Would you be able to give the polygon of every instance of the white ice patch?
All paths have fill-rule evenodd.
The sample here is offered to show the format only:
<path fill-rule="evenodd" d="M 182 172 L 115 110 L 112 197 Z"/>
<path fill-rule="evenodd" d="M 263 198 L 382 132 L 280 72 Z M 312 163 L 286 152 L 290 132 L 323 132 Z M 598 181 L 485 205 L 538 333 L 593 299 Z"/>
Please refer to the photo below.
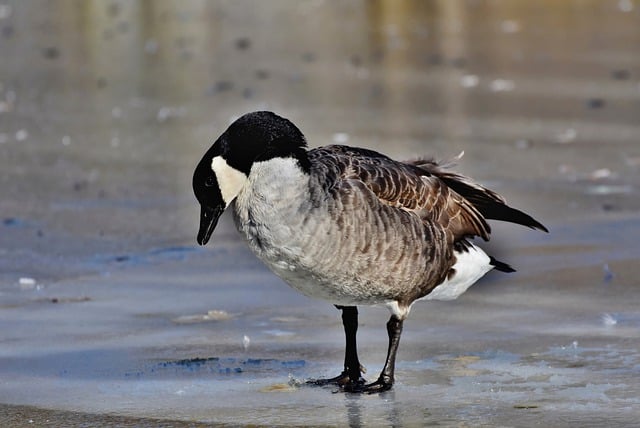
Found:
<path fill-rule="evenodd" d="M 455 253 L 457 260 L 453 267 L 455 273 L 449 278 L 439 285 L 429 294 L 422 299 L 426 300 L 451 300 L 455 299 L 465 292 L 468 288 L 494 267 L 490 263 L 490 259 L 484 251 L 478 247 L 470 245 L 469 250 Z"/>
<path fill-rule="evenodd" d="M 248 178 L 244 173 L 228 165 L 225 159 L 220 156 L 217 156 L 213 158 L 211 166 L 213 172 L 215 173 L 222 196 L 226 205 L 229 205 L 231 202 L 239 193 Z"/>

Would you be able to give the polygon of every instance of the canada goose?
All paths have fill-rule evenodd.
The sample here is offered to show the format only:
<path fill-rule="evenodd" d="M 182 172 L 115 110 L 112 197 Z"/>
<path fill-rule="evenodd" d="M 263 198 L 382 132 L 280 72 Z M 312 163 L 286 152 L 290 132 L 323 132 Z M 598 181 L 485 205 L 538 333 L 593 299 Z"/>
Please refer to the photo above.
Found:
<path fill-rule="evenodd" d="M 527 214 L 507 206 L 501 196 L 466 177 L 447 170 L 432 160 L 398 162 L 372 150 L 336 145 L 307 150 L 305 137 L 293 123 L 271 112 L 247 113 L 231 124 L 206 153 L 196 168 L 193 177 L 193 190 L 202 208 L 197 242 L 203 246 L 207 243 L 223 211 L 231 204 L 237 229 L 245 236 L 251 249 L 270 269 L 296 289 L 309 296 L 326 300 L 341 309 L 346 339 L 344 370 L 339 376 L 316 383 L 337 383 L 343 390 L 353 392 L 378 392 L 390 389 L 394 381 L 394 365 L 403 323 L 415 301 L 420 299 L 453 300 L 491 269 L 512 273 L 511 267 L 487 255 L 468 239 L 475 237 L 489 240 L 490 230 L 487 219 L 503 220 L 546 231 L 545 227 Z M 356 347 L 358 319 L 357 305 L 380 305 L 386 305 L 392 313 L 387 325 L 389 343 L 386 362 L 378 379 L 369 385 L 364 382 Z"/>

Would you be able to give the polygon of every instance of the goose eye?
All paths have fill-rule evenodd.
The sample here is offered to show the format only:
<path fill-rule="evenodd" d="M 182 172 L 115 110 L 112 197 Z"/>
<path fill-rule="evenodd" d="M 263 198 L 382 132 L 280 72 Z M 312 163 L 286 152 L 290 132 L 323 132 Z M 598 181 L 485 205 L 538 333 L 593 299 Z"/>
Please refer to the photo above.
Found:
<path fill-rule="evenodd" d="M 205 186 L 207 187 L 211 187 L 215 185 L 215 178 L 212 176 L 208 176 L 205 181 Z"/>

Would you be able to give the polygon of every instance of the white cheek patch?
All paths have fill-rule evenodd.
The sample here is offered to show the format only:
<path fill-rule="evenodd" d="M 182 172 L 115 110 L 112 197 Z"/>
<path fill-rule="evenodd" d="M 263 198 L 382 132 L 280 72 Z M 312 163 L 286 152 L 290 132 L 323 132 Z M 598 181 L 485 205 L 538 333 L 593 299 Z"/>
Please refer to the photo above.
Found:
<path fill-rule="evenodd" d="M 233 199 L 237 196 L 247 180 L 247 176 L 242 172 L 228 165 L 225 159 L 220 156 L 213 157 L 211 167 L 216 177 L 222 196 L 226 205 L 229 205 Z"/>

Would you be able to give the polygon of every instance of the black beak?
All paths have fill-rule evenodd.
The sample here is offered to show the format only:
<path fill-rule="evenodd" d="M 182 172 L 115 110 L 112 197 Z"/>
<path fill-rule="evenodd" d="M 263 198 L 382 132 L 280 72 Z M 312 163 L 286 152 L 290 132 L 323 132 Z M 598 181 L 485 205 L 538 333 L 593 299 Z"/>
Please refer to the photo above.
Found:
<path fill-rule="evenodd" d="M 206 245 L 210 238 L 217 224 L 218 220 L 220 216 L 224 210 L 224 206 L 219 206 L 212 208 L 201 205 L 201 209 L 200 224 L 199 231 L 197 237 L 197 242 L 201 245 Z"/>

